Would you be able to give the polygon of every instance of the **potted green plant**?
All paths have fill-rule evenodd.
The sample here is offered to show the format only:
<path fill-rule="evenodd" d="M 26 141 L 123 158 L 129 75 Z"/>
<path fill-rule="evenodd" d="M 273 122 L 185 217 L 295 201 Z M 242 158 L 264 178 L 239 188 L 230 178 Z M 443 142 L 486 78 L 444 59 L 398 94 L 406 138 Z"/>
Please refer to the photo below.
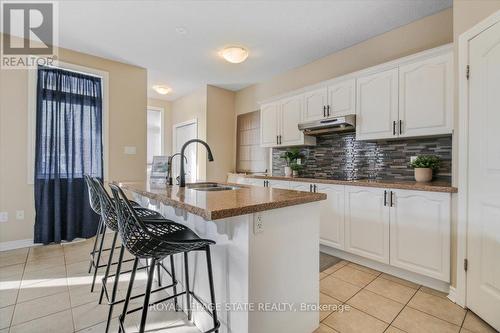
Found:
<path fill-rule="evenodd" d="M 294 148 L 290 150 L 285 152 L 280 156 L 286 161 L 286 165 L 284 168 L 284 172 L 286 177 L 291 177 L 293 173 L 293 170 L 292 165 L 301 165 L 297 163 L 297 160 L 301 158 L 302 156 L 299 149 L 295 148 Z"/>
<path fill-rule="evenodd" d="M 302 164 L 298 164 L 295 162 L 293 162 L 290 166 L 290 167 L 292 171 L 292 177 L 298 177 L 299 173 L 299 172 L 303 167 L 303 165 Z"/>
<path fill-rule="evenodd" d="M 410 165 L 415 171 L 415 180 L 418 182 L 431 182 L 433 175 L 433 171 L 438 169 L 440 162 L 440 158 L 436 156 L 432 155 L 420 155 L 412 161 Z"/>

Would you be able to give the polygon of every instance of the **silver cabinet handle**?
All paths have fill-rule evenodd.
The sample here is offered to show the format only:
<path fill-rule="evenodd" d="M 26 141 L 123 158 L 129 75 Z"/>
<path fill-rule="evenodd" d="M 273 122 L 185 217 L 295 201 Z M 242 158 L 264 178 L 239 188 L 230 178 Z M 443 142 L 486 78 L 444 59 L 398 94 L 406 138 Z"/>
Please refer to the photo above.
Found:
<path fill-rule="evenodd" d="M 403 124 L 402 120 L 399 120 L 399 134 L 402 134 L 402 130 L 403 132 L 402 127 L 402 122 Z"/>
<path fill-rule="evenodd" d="M 394 207 L 394 201 L 395 203 L 394 197 L 394 193 L 392 190 L 390 193 L 390 206 L 393 207 Z"/>
<path fill-rule="evenodd" d="M 326 107 L 324 104 L 323 109 L 323 116 L 326 117 Z"/>
<path fill-rule="evenodd" d="M 384 190 L 384 206 L 387 206 L 387 190 Z"/>
<path fill-rule="evenodd" d="M 327 117 L 331 116 L 330 115 L 330 105 L 327 105 Z"/>
<path fill-rule="evenodd" d="M 396 135 L 396 121 L 393 121 L 393 135 Z"/>

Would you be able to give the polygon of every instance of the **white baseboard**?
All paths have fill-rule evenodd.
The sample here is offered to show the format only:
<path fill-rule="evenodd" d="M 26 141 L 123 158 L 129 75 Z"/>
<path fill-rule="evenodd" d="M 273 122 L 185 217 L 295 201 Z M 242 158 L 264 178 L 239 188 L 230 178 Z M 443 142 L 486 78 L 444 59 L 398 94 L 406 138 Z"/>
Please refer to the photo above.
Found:
<path fill-rule="evenodd" d="M 4 242 L 0 242 L 0 252 L 3 251 L 11 250 L 16 249 L 30 247 L 37 245 L 38 244 L 34 244 L 33 239 L 23 239 L 21 240 L 10 241 Z"/>
<path fill-rule="evenodd" d="M 446 282 L 402 269 L 386 264 L 375 261 L 356 255 L 324 245 L 320 245 L 320 251 L 337 257 L 346 260 L 371 268 L 379 271 L 388 274 L 413 282 L 427 287 L 447 293 L 450 293 L 450 284 Z"/>
<path fill-rule="evenodd" d="M 451 285 L 449 289 L 449 293 L 447 297 L 447 298 L 454 303 L 458 303 L 456 301 L 456 288 L 452 286 Z"/>

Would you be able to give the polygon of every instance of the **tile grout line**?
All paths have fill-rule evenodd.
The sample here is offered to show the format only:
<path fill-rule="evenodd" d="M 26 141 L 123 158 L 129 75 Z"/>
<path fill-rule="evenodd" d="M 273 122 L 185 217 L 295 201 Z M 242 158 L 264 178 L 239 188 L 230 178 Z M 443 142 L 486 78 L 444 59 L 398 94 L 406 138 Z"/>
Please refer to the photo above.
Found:
<path fill-rule="evenodd" d="M 391 327 L 394 322 L 405 308 L 406 308 L 411 300 L 415 296 L 418 291 L 419 289 L 420 291 L 421 286 L 417 289 L 416 289 L 412 296 L 409 299 L 406 303 L 396 315 L 393 319 L 389 324 L 388 328 Z M 396 326 L 393 326 L 405 332 L 407 331 L 405 331 Z"/>
<path fill-rule="evenodd" d="M 63 249 L 64 264 L 66 275 L 66 279 L 65 277 L 66 282 L 66 286 L 68 294 L 70 309 L 69 308 L 71 315 L 71 319 L 73 327 L 72 331 L 75 332 L 76 330 L 73 313 L 73 310 L 71 296 L 69 285 L 68 276 L 68 272 L 66 259 L 66 255 L 64 249 L 61 244 L 62 251 Z"/>
<path fill-rule="evenodd" d="M 11 326 L 12 328 L 12 323 L 17 306 L 18 303 L 17 302 L 19 295 L 23 278 L 25 273 L 27 262 L 28 257 L 29 253 L 32 250 L 29 247 L 23 264 L 23 269 L 17 290 L 15 302 L 14 304 L 14 308 L 9 322 L 8 331 L 10 331 Z"/>

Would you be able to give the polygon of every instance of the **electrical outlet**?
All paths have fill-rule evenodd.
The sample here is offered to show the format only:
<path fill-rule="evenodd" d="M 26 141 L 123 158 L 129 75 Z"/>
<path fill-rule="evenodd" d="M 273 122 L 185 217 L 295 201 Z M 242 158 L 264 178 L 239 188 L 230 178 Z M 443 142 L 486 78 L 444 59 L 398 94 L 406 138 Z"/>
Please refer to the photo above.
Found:
<path fill-rule="evenodd" d="M 0 223 L 3 223 L 8 222 L 8 212 L 0 212 Z"/>
<path fill-rule="evenodd" d="M 24 215 L 24 210 L 20 210 L 16 211 L 16 219 L 19 220 L 24 220 L 25 214 Z"/>
<path fill-rule="evenodd" d="M 263 219 L 261 214 L 259 214 L 255 216 L 254 221 L 254 234 L 262 233 L 264 230 Z"/>
<path fill-rule="evenodd" d="M 410 163 L 413 163 L 414 161 L 417 157 L 418 156 L 411 156 L 410 159 Z"/>
<path fill-rule="evenodd" d="M 136 147 L 134 146 L 125 146 L 124 149 L 124 154 L 129 155 L 135 155 L 136 153 Z"/>

